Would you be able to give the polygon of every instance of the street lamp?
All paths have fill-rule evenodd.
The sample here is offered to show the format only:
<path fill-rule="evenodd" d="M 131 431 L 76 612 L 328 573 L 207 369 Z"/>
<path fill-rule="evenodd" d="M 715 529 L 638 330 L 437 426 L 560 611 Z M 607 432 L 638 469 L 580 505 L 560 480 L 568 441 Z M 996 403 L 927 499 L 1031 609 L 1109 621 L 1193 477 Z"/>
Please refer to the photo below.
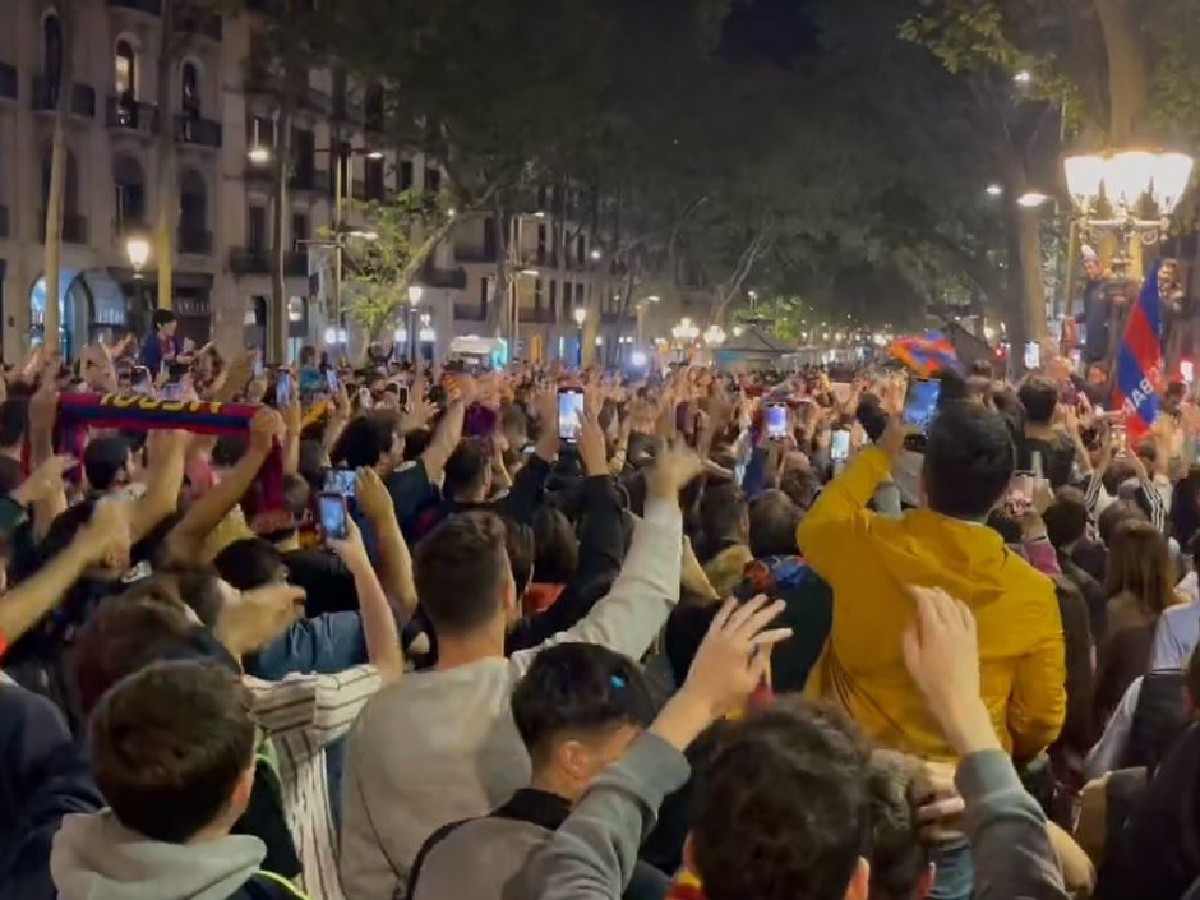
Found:
<path fill-rule="evenodd" d="M 726 341 L 726 333 L 722 327 L 714 323 L 705 330 L 703 337 L 706 344 L 711 347 L 719 347 Z"/>
<path fill-rule="evenodd" d="M 149 240 L 142 236 L 136 235 L 131 237 L 127 240 L 126 249 L 127 255 L 136 277 L 140 277 L 149 259 L 151 248 Z"/>
<path fill-rule="evenodd" d="M 1001 184 L 993 182 L 987 185 L 985 189 L 986 194 L 991 197 L 999 197 L 1003 195 L 1004 189 Z"/>
<path fill-rule="evenodd" d="M 577 326 L 577 334 L 578 354 L 577 365 L 582 368 L 583 332 L 583 327 L 587 317 L 587 309 L 581 306 L 575 308 L 573 312 L 573 317 Z"/>
<path fill-rule="evenodd" d="M 1016 201 L 1019 206 L 1025 209 L 1034 209 L 1039 207 L 1051 198 L 1047 194 L 1034 190 L 1030 190 L 1019 196 Z"/>
<path fill-rule="evenodd" d="M 416 366 L 417 342 L 416 311 L 424 296 L 424 285 L 412 284 L 408 288 L 408 321 L 407 326 L 409 361 Z"/>

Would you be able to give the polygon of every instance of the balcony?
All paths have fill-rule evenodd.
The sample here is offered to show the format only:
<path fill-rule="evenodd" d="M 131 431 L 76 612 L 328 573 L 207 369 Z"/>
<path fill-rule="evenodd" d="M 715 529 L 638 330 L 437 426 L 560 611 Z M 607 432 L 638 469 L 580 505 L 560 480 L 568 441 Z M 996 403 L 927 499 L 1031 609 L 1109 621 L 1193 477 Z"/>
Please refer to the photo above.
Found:
<path fill-rule="evenodd" d="M 130 214 L 113 219 L 113 230 L 119 249 L 124 250 L 126 240 L 130 235 L 149 236 L 151 232 L 140 210 L 135 214 Z"/>
<path fill-rule="evenodd" d="M 177 233 L 177 251 L 182 254 L 199 255 L 207 256 L 212 254 L 212 231 L 186 226 L 181 226 Z"/>
<path fill-rule="evenodd" d="M 232 248 L 230 255 L 230 267 L 235 275 L 269 275 L 272 269 L 273 253 L 267 249 Z M 307 253 L 303 251 L 289 251 L 284 253 L 284 277 L 307 277 Z"/>
<path fill-rule="evenodd" d="M 244 167 L 244 177 L 246 181 L 264 183 L 268 184 L 273 182 L 275 174 L 275 169 L 270 163 L 262 164 L 254 163 L 247 161 Z"/>
<path fill-rule="evenodd" d="M 80 245 L 87 243 L 87 218 L 76 214 L 65 213 L 63 217 L 62 242 Z M 46 237 L 46 210 L 39 210 L 38 241 L 44 244 Z"/>
<path fill-rule="evenodd" d="M 121 104 L 116 96 L 108 96 L 106 103 L 106 125 L 111 129 L 136 133 L 147 136 L 157 134 L 159 129 L 159 111 L 156 105 L 135 101 Z"/>
<path fill-rule="evenodd" d="M 108 0 L 108 6 L 113 7 L 133 10 L 156 16 L 161 15 L 161 0 Z"/>
<path fill-rule="evenodd" d="M 460 263 L 476 264 L 487 263 L 495 263 L 497 256 L 495 248 L 461 247 L 455 247 L 454 252 L 455 260 Z"/>
<path fill-rule="evenodd" d="M 422 284 L 429 287 L 462 290 L 466 289 L 467 277 L 466 272 L 463 268 L 449 269 L 442 269 L 434 267 L 428 267 L 422 271 L 417 280 Z"/>
<path fill-rule="evenodd" d="M 7 206 L 0 206 L 0 238 L 9 238 L 9 212 Z"/>
<path fill-rule="evenodd" d="M 177 142 L 189 145 L 211 148 L 220 148 L 222 144 L 222 128 L 218 122 L 208 119 L 187 114 L 177 114 L 175 118 L 176 138 Z"/>
<path fill-rule="evenodd" d="M 18 98 L 18 84 L 19 80 L 16 68 L 6 63 L 0 63 L 0 98 L 6 98 L 14 100 Z"/>
<path fill-rule="evenodd" d="M 35 111 L 55 112 L 59 96 L 59 83 L 42 76 L 35 75 L 32 82 L 33 88 L 31 102 L 31 108 Z M 72 87 L 69 110 L 72 114 L 92 119 L 95 115 L 95 90 L 89 85 L 77 82 Z"/>
<path fill-rule="evenodd" d="M 330 179 L 330 173 L 326 171 L 310 170 L 295 173 L 289 180 L 289 189 L 296 191 L 307 191 L 325 193 L 331 192 Z"/>
<path fill-rule="evenodd" d="M 535 307 L 533 308 L 520 308 L 518 312 L 520 323 L 539 324 L 553 324 L 557 320 L 553 309 L 545 307 Z"/>
<path fill-rule="evenodd" d="M 200 10 L 192 10 L 181 14 L 177 12 L 174 24 L 174 30 L 179 33 L 203 36 L 220 43 L 223 36 L 222 17 L 217 13 Z"/>
<path fill-rule="evenodd" d="M 557 254 L 546 248 L 538 248 L 537 250 L 523 252 L 520 257 L 520 262 L 523 267 L 532 267 L 557 268 Z"/>
<path fill-rule="evenodd" d="M 484 305 L 480 303 L 457 303 L 453 305 L 453 311 L 454 319 L 458 321 L 484 321 L 486 318 L 486 311 Z"/>

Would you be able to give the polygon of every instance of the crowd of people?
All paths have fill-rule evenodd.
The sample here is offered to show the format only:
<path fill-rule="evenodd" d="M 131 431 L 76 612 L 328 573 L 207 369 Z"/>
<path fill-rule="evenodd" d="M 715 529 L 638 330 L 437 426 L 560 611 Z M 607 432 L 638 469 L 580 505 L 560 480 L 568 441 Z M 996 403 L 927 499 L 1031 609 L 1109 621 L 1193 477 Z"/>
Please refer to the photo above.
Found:
<path fill-rule="evenodd" d="M 1169 384 L 1151 432 L 1133 437 L 1089 381 L 1055 358 L 1014 385 L 983 367 L 938 376 L 936 414 L 920 429 L 905 412 L 913 378 L 898 367 L 753 373 L 684 365 L 641 376 L 518 363 L 498 372 L 410 364 L 374 354 L 358 369 L 304 351 L 295 367 L 270 367 L 178 341 L 170 312 L 160 312 L 144 345 L 90 346 L 72 367 L 41 350 L 4 374 L 0 407 L 0 897 L 81 900 L 644 898 L 1159 898 L 1200 897 L 1199 722 L 1200 589 L 1193 560 L 1200 543 L 1200 411 L 1183 385 Z M 140 413 L 80 430 L 65 411 L 90 401 Z M 223 412 L 244 414 L 244 428 L 207 428 Z"/>

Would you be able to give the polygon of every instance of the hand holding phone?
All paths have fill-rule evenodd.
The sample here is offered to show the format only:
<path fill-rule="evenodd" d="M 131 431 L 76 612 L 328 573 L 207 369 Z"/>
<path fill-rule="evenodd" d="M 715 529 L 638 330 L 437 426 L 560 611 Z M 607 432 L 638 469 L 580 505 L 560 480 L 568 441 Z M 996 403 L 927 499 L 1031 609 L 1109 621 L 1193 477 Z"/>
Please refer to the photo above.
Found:
<path fill-rule="evenodd" d="M 317 496 L 318 518 L 322 532 L 327 540 L 346 540 L 350 535 L 349 514 L 345 499 L 340 493 L 322 492 Z"/>
<path fill-rule="evenodd" d="M 276 385 L 276 408 L 284 408 L 292 405 L 294 393 L 292 377 L 290 373 L 282 369 L 278 375 Z"/>
<path fill-rule="evenodd" d="M 560 439 L 572 443 L 577 442 L 581 429 L 581 420 L 584 403 L 584 395 L 581 389 L 575 388 L 560 388 L 558 394 L 558 407 L 559 435 Z"/>
<path fill-rule="evenodd" d="M 850 454 L 851 432 L 847 429 L 837 429 L 832 432 L 831 440 L 830 455 L 832 461 L 844 461 L 848 459 Z"/>
<path fill-rule="evenodd" d="M 919 380 L 909 385 L 907 400 L 903 414 L 903 423 L 925 432 L 936 413 L 941 391 L 941 382 L 936 380 Z"/>
<path fill-rule="evenodd" d="M 781 440 L 787 437 L 787 418 L 788 410 L 786 404 L 772 404 L 767 405 L 765 412 L 765 421 L 768 438 L 772 440 Z"/>

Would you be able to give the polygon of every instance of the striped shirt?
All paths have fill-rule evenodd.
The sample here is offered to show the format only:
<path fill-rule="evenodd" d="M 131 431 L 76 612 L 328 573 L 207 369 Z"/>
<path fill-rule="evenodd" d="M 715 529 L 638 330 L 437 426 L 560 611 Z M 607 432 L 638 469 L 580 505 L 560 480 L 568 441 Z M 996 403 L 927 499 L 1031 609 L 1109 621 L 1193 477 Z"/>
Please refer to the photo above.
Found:
<path fill-rule="evenodd" d="M 383 682 L 373 665 L 358 665 L 335 675 L 291 674 L 281 681 L 272 682 L 246 676 L 243 681 L 252 694 L 256 721 L 270 739 L 277 753 L 285 814 L 301 861 L 304 890 L 315 900 L 345 900 L 338 878 L 337 845 L 327 774 L 326 747 L 346 733 L 370 697 L 380 689 Z"/>

